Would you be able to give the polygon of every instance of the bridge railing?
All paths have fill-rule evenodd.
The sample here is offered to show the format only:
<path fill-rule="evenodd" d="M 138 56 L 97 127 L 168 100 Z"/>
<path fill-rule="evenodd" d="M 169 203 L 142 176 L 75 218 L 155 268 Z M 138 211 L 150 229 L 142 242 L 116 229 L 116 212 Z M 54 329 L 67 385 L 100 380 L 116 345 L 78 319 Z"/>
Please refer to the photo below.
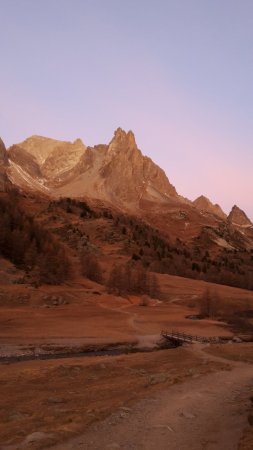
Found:
<path fill-rule="evenodd" d="M 218 343 L 221 341 L 219 337 L 204 337 L 195 335 L 191 335 L 184 332 L 176 331 L 178 330 L 173 330 L 170 332 L 162 330 L 161 333 L 162 337 L 166 338 L 167 339 L 182 342 L 188 342 L 213 343 Z"/>

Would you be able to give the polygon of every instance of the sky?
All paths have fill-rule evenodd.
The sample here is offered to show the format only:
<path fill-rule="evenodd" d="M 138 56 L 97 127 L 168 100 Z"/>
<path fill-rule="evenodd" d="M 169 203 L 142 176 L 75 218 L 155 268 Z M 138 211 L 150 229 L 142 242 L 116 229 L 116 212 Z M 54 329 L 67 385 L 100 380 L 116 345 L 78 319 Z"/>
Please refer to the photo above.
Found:
<path fill-rule="evenodd" d="M 7 146 L 17 143 L 34 134 L 71 141 L 80 137 L 86 145 L 109 143 L 117 126 L 133 131 L 140 150 L 164 169 L 169 179 L 180 194 L 192 200 L 202 194 L 221 205 L 227 214 L 235 203 L 253 220 L 253 0 L 0 0 L 0 135 Z"/>

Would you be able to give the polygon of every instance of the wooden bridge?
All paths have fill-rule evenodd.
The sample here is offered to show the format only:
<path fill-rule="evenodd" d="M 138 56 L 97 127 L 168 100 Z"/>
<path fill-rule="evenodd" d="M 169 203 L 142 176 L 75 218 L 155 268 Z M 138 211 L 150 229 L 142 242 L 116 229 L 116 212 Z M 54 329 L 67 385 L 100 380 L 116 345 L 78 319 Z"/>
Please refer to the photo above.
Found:
<path fill-rule="evenodd" d="M 162 330 L 161 332 L 161 336 L 175 346 L 179 346 L 183 344 L 184 343 L 201 343 L 206 344 L 204 343 L 217 344 L 222 342 L 222 341 L 220 337 L 203 337 L 195 335 L 185 334 L 187 333 L 172 330 L 171 332 Z"/>

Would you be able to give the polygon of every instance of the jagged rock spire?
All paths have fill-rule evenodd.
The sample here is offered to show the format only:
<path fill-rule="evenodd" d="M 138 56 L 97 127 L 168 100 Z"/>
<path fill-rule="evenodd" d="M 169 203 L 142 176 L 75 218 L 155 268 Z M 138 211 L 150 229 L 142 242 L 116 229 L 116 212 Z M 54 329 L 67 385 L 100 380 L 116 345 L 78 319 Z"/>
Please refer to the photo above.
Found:
<path fill-rule="evenodd" d="M 120 150 L 137 149 L 137 147 L 134 134 L 131 130 L 127 132 L 123 130 L 123 129 L 119 127 L 114 133 L 114 135 L 112 139 L 109 144 L 109 152 L 116 150 L 114 149 Z"/>

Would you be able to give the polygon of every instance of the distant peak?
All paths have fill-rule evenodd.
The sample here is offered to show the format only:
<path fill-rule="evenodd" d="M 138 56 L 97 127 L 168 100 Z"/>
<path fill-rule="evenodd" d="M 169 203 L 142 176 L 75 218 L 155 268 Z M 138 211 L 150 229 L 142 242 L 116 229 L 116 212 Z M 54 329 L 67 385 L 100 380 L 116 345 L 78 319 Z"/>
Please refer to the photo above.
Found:
<path fill-rule="evenodd" d="M 56 142 L 61 142 L 54 139 L 47 137 L 39 135 L 32 135 L 24 140 L 24 141 L 17 144 L 19 146 L 28 150 L 32 148 L 37 148 L 40 146 L 50 144 Z"/>
<path fill-rule="evenodd" d="M 128 140 L 131 144 L 136 146 L 135 136 L 133 132 L 130 130 L 129 130 L 127 134 L 127 138 Z"/>
<path fill-rule="evenodd" d="M 212 203 L 206 196 L 202 195 L 201 195 L 200 196 L 196 198 L 193 202 L 193 203 L 197 203 L 202 202 L 208 204 L 212 204 Z"/>
<path fill-rule="evenodd" d="M 243 210 L 241 209 L 236 205 L 235 204 L 232 208 L 231 212 L 230 212 L 228 217 L 228 221 L 235 225 L 242 226 L 252 226 L 252 223 Z"/>
<path fill-rule="evenodd" d="M 52 138 L 47 137 L 39 135 L 33 135 L 29 137 L 24 141 L 26 142 L 32 140 L 40 141 L 53 140 Z"/>
<path fill-rule="evenodd" d="M 114 135 L 114 137 L 119 138 L 124 137 L 125 139 L 126 135 L 126 132 L 120 127 L 119 127 L 115 130 Z"/>
<path fill-rule="evenodd" d="M 235 214 L 246 215 L 243 210 L 238 207 L 237 205 L 233 205 L 233 206 L 229 215 Z"/>
<path fill-rule="evenodd" d="M 114 136 L 111 141 L 109 145 L 109 150 L 111 150 L 117 148 L 127 149 L 131 148 L 137 148 L 134 133 L 130 130 L 127 132 L 121 128 L 119 126 L 114 133 Z"/>
<path fill-rule="evenodd" d="M 86 147 L 82 140 L 79 138 L 78 138 L 73 141 L 73 145 Z"/>
<path fill-rule="evenodd" d="M 197 209 L 202 210 L 208 211 L 218 216 L 223 219 L 227 218 L 226 217 L 226 215 L 218 204 L 213 204 L 208 198 L 203 195 L 201 195 L 193 201 L 193 204 Z"/>

